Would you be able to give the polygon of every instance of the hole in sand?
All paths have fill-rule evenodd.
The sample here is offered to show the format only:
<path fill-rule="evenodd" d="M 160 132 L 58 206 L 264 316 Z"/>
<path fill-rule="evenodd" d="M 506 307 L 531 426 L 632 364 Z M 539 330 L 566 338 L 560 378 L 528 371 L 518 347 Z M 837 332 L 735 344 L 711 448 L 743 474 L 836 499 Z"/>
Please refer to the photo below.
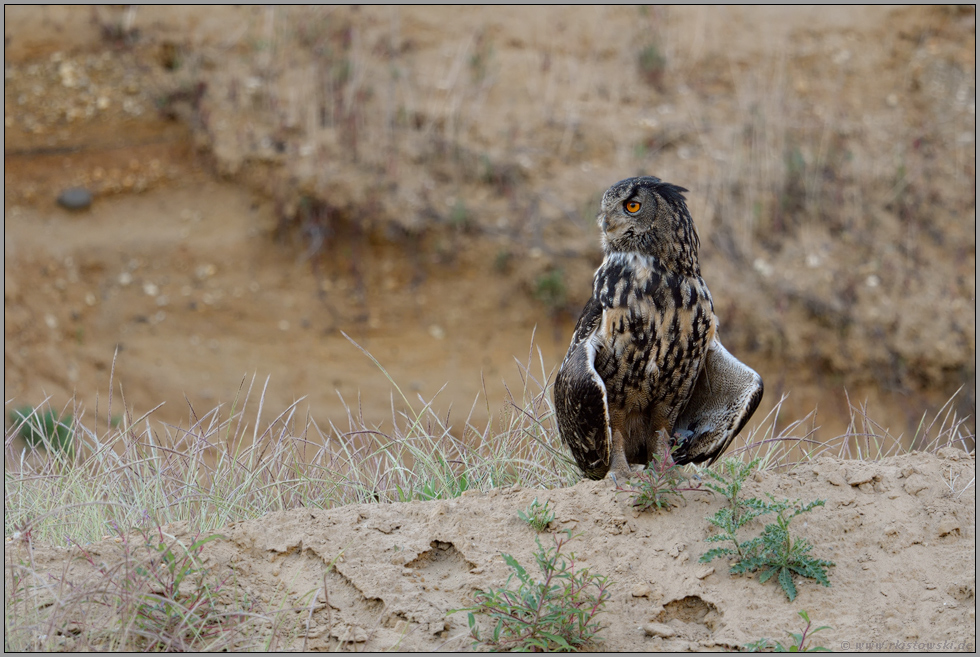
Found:
<path fill-rule="evenodd" d="M 430 544 L 430 549 L 421 553 L 413 560 L 405 565 L 405 567 L 425 571 L 427 575 L 446 577 L 452 573 L 466 573 L 477 566 L 462 555 L 451 542 L 432 540 Z"/>
<path fill-rule="evenodd" d="M 697 596 L 688 596 L 667 603 L 657 619 L 658 622 L 675 625 L 672 621 L 687 624 L 694 624 L 702 626 L 713 632 L 722 615 L 714 604 L 708 602 Z"/>

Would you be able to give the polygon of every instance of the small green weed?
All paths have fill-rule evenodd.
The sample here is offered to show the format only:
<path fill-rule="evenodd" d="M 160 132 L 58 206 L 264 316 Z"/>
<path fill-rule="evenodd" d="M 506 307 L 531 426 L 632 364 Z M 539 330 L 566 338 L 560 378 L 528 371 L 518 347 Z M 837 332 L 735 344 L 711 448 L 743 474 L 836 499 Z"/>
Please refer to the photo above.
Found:
<path fill-rule="evenodd" d="M 553 269 L 544 274 L 539 275 L 535 281 L 534 296 L 554 313 L 562 309 L 566 303 L 567 293 L 567 288 L 564 279 L 564 272 L 560 269 Z"/>
<path fill-rule="evenodd" d="M 716 473 L 708 469 L 703 469 L 701 473 L 718 483 L 706 481 L 704 485 L 708 489 L 723 496 L 728 501 L 730 506 L 734 509 L 738 508 L 739 495 L 746 479 L 760 465 L 761 457 L 745 463 L 735 458 L 726 458 L 721 465 L 721 469 L 728 475 Z"/>
<path fill-rule="evenodd" d="M 653 459 L 646 468 L 635 476 L 635 485 L 627 487 L 617 487 L 616 493 L 631 493 L 635 495 L 633 506 L 639 511 L 645 511 L 651 508 L 662 509 L 669 509 L 673 504 L 673 498 L 683 499 L 682 492 L 700 490 L 701 486 L 700 481 L 692 486 L 684 486 L 685 478 L 680 466 L 673 461 L 672 453 L 654 454 Z"/>
<path fill-rule="evenodd" d="M 453 227 L 459 230 L 465 230 L 469 228 L 472 222 L 471 218 L 471 214 L 468 209 L 464 200 L 459 198 L 453 206 L 450 213 L 450 222 Z"/>
<path fill-rule="evenodd" d="M 396 498 L 398 502 L 427 501 L 460 497 L 464 492 L 472 488 L 473 484 L 465 471 L 457 475 L 449 463 L 441 455 L 437 455 L 431 464 L 434 475 L 428 478 L 418 486 L 413 484 L 404 486 L 395 484 Z"/>
<path fill-rule="evenodd" d="M 767 493 L 768 501 L 752 498 L 744 500 L 739 495 L 746 478 L 757 465 L 757 460 L 744 465 L 735 459 L 726 459 L 722 467 L 728 476 L 707 470 L 701 471 L 715 482 L 705 482 L 705 487 L 726 497 L 729 504 L 707 519 L 721 531 L 705 540 L 712 543 L 730 542 L 733 547 L 718 547 L 707 551 L 700 559 L 703 564 L 719 557 L 726 557 L 733 560 L 729 572 L 736 574 L 759 572 L 759 581 L 763 584 L 774 576 L 791 602 L 798 595 L 793 576 L 798 575 L 814 579 L 823 586 L 830 586 L 826 569 L 835 566 L 833 562 L 813 557 L 809 554 L 813 546 L 805 539 L 793 539 L 788 530 L 792 519 L 825 504 L 821 499 L 804 504 L 798 500 L 779 500 Z M 767 524 L 760 535 L 745 541 L 739 539 L 738 532 L 751 520 L 770 513 L 776 513 L 776 522 Z"/>
<path fill-rule="evenodd" d="M 546 501 L 542 506 L 539 502 L 536 496 L 531 504 L 524 510 L 518 510 L 518 516 L 532 528 L 536 531 L 540 532 L 546 530 L 550 523 L 555 519 L 555 515 L 549 507 L 550 501 Z"/>
<path fill-rule="evenodd" d="M 825 505 L 823 500 L 816 500 L 804 505 L 799 501 L 777 500 L 769 494 L 772 510 L 777 513 L 776 523 L 766 524 L 757 546 L 753 546 L 753 553 L 747 558 L 732 565 L 731 572 L 738 574 L 753 572 L 759 572 L 759 583 L 764 583 L 775 575 L 789 600 L 793 601 L 798 594 L 793 578 L 794 574 L 814 579 L 823 586 L 830 586 L 826 569 L 835 565 L 831 561 L 815 558 L 809 555 L 813 546 L 805 539 L 793 539 L 789 532 L 789 525 L 792 519 L 817 507 Z"/>
<path fill-rule="evenodd" d="M 594 648 L 601 627 L 596 618 L 610 597 L 609 589 L 611 582 L 608 577 L 590 572 L 587 568 L 575 571 L 575 556 L 572 552 L 566 557 L 561 551 L 573 537 L 568 530 L 563 538 L 555 535 L 555 547 L 545 550 L 537 538 L 538 548 L 535 557 L 542 576 L 538 581 L 511 555 L 501 554 L 513 571 L 502 589 L 475 592 L 476 606 L 449 612 L 467 611 L 469 628 L 474 641 L 473 646 L 491 650 L 538 651 L 575 651 Z M 481 636 L 474 612 L 490 616 L 495 623 L 491 636 Z M 516 590 L 509 589 L 515 575 L 519 583 Z"/>
<path fill-rule="evenodd" d="M 793 640 L 791 644 L 786 646 L 779 642 L 774 642 L 766 638 L 747 644 L 743 647 L 746 652 L 759 652 L 765 650 L 771 650 L 775 652 L 831 652 L 828 648 L 821 646 L 808 646 L 807 641 L 814 633 L 827 629 L 832 629 L 828 626 L 821 626 L 811 630 L 812 621 L 808 618 L 808 614 L 804 609 L 797 613 L 807 624 L 800 633 L 786 632 Z"/>
<path fill-rule="evenodd" d="M 70 457 L 74 454 L 73 435 L 73 420 L 70 415 L 60 419 L 52 410 L 41 411 L 30 406 L 24 406 L 13 410 L 9 414 L 9 419 L 12 425 L 19 425 L 19 434 L 31 447 L 44 449 L 50 452 L 63 454 Z"/>
<path fill-rule="evenodd" d="M 508 273 L 512 266 L 512 262 L 514 258 L 514 254 L 508 249 L 504 248 L 499 250 L 494 259 L 494 268 L 496 272 L 503 274 Z"/>
<path fill-rule="evenodd" d="M 734 548 L 716 548 L 703 555 L 701 561 L 705 562 L 718 556 L 735 556 L 739 559 L 746 559 L 753 541 L 739 542 L 737 535 L 740 529 L 750 521 L 759 516 L 769 512 L 766 508 L 760 507 L 754 504 L 755 500 L 744 501 L 740 499 L 740 493 L 745 480 L 758 465 L 761 459 L 756 459 L 746 464 L 734 458 L 728 458 L 722 464 L 722 469 L 728 476 L 706 469 L 701 472 L 706 478 L 704 484 L 705 488 L 724 497 L 730 505 L 719 510 L 709 521 L 723 532 L 708 538 L 708 542 L 732 541 Z"/>
<path fill-rule="evenodd" d="M 662 86 L 667 63 L 666 58 L 656 44 L 651 43 L 641 50 L 638 57 L 638 66 L 641 77 L 646 83 L 658 88 Z"/>
<path fill-rule="evenodd" d="M 419 488 L 396 485 L 397 500 L 400 502 L 427 501 L 456 498 L 471 487 L 464 473 L 458 478 L 445 482 L 433 478 L 426 480 Z"/>

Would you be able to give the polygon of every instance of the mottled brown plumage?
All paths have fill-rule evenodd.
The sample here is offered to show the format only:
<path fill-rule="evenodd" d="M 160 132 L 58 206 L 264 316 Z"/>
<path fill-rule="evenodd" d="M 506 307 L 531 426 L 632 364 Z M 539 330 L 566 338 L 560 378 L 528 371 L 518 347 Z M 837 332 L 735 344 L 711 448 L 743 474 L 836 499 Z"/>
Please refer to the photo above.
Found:
<path fill-rule="evenodd" d="M 678 463 L 715 461 L 754 412 L 763 394 L 761 377 L 729 354 L 718 339 L 712 299 L 699 271 L 698 257 L 699 241 L 683 194 L 686 190 L 649 176 L 620 181 L 605 192 L 598 218 L 606 258 L 594 276 L 593 293 L 577 323 L 570 348 L 557 376 L 554 393 L 560 435 L 587 476 L 598 480 L 611 471 L 615 477 L 628 478 L 631 464 L 646 464 L 665 447 L 659 443 L 666 437 L 678 447 L 674 457 Z"/>

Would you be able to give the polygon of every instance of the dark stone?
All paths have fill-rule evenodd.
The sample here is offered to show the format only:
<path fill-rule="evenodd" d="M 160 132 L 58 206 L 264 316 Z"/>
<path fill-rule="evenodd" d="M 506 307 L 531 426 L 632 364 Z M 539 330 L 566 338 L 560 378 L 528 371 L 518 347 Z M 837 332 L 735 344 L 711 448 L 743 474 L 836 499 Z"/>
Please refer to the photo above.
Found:
<path fill-rule="evenodd" d="M 67 209 L 75 211 L 88 209 L 92 203 L 93 197 L 92 193 L 88 190 L 84 188 L 70 188 L 63 191 L 59 196 L 57 200 L 58 204 Z"/>

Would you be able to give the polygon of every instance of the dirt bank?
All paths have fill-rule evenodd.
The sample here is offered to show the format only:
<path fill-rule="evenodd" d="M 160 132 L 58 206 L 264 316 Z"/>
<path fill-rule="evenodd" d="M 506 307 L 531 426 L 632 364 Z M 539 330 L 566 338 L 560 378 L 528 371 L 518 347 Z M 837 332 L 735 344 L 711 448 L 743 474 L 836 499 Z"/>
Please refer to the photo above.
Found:
<path fill-rule="evenodd" d="M 502 587 L 510 571 L 500 555 L 506 552 L 534 572 L 535 536 L 549 547 L 550 533 L 536 534 L 516 515 L 534 500 L 548 501 L 556 516 L 550 531 L 570 530 L 577 536 L 569 545 L 581 566 L 614 580 L 602 620 L 601 648 L 616 651 L 672 650 L 677 651 L 730 650 L 766 636 L 782 641 L 803 626 L 795 612 L 805 608 L 815 623 L 833 628 L 814 636 L 814 644 L 837 650 L 872 650 L 874 642 L 893 645 L 889 649 L 974 650 L 975 644 L 975 460 L 952 448 L 939 455 L 915 453 L 874 463 L 821 458 L 784 474 L 760 474 L 746 484 L 745 497 L 772 493 L 779 498 L 827 501 L 790 525 L 794 534 L 813 542 L 813 556 L 833 561 L 829 588 L 798 579 L 799 597 L 791 603 L 773 580 L 763 586 L 754 578 L 730 576 L 722 560 L 703 565 L 698 559 L 711 545 L 702 540 L 715 532 L 706 521 L 725 501 L 705 493 L 687 493 L 687 503 L 668 512 L 635 513 L 626 495 L 615 495 L 607 482 L 584 482 L 563 490 L 501 489 L 426 503 L 353 505 L 331 510 L 295 509 L 221 528 L 200 554 L 210 582 L 222 582 L 222 596 L 242 608 L 274 620 L 273 649 L 456 650 L 470 646 L 465 614 L 448 611 L 472 605 L 474 590 Z M 70 549 L 35 546 L 31 560 L 41 583 L 40 599 L 62 599 L 67 621 L 62 640 L 64 649 L 98 648 L 102 629 L 110 624 L 104 606 L 78 603 L 78 594 L 106 582 L 95 566 L 111 570 L 124 549 L 117 539 Z M 186 523 L 165 527 L 167 543 L 175 538 L 187 547 L 195 540 Z M 7 563 L 27 563 L 27 546 L 22 540 L 5 546 Z M 145 551 L 134 550 L 134 559 L 148 558 Z"/>

